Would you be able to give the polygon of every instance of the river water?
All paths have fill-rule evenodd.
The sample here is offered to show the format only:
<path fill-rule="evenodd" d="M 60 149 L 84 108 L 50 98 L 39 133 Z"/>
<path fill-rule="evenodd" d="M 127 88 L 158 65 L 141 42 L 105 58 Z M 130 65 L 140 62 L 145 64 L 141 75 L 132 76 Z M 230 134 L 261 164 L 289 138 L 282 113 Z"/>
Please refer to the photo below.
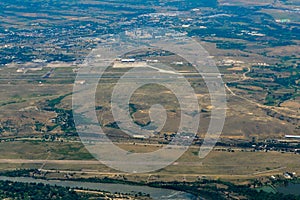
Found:
<path fill-rule="evenodd" d="M 52 180 L 36 179 L 29 177 L 12 177 L 0 176 L 0 181 L 7 181 L 27 183 L 41 183 L 50 185 L 54 186 L 55 185 L 65 187 L 76 188 L 80 188 L 94 190 L 106 191 L 112 193 L 136 193 L 141 192 L 146 194 L 150 194 L 153 199 L 164 200 L 195 200 L 197 199 L 194 195 L 187 193 L 169 189 L 157 188 L 146 186 L 138 186 L 122 184 L 104 183 L 83 182 L 58 180 Z"/>
<path fill-rule="evenodd" d="M 285 194 L 289 194 L 300 195 L 300 184 L 289 183 L 285 186 L 281 186 L 276 188 L 278 192 Z"/>

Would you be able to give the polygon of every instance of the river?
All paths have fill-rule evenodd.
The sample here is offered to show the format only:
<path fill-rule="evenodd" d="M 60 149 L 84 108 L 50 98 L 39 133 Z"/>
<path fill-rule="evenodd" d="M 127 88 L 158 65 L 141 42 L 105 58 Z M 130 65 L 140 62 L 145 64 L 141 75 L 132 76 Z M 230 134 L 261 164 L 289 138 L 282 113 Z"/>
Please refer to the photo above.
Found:
<path fill-rule="evenodd" d="M 280 186 L 276 188 L 278 192 L 285 194 L 287 194 L 300 195 L 300 186 L 299 182 L 298 184 L 293 183 L 289 183 L 285 186 Z"/>
<path fill-rule="evenodd" d="M 81 182 L 74 181 L 56 180 L 51 180 L 37 179 L 29 177 L 12 177 L 0 176 L 0 181 L 7 181 L 27 183 L 39 183 L 46 184 L 54 186 L 55 185 L 65 187 L 76 188 L 80 188 L 94 190 L 106 191 L 112 193 L 136 193 L 141 192 L 150 195 L 153 199 L 164 200 L 195 200 L 197 199 L 194 195 L 184 192 L 168 189 L 159 188 L 155 188 L 147 186 L 139 186 L 122 184 L 106 183 Z"/>

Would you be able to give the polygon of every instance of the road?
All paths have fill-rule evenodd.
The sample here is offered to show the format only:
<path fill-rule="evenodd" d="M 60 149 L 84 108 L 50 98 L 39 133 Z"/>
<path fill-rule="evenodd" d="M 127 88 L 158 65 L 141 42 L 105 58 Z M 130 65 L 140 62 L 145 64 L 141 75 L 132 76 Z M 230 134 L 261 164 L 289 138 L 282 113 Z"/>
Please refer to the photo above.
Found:
<path fill-rule="evenodd" d="M 233 91 L 231 89 L 228 85 L 227 83 L 225 84 L 224 84 L 226 89 L 230 92 L 231 95 L 237 97 L 246 101 L 260 108 L 267 109 L 271 110 L 275 112 L 291 118 L 298 119 L 300 119 L 300 116 L 296 114 L 290 114 L 295 112 L 294 111 L 288 108 L 280 107 L 269 106 L 261 104 L 245 97 L 240 95 L 238 95 Z M 245 72 L 243 74 L 241 79 L 236 81 L 231 82 L 229 83 L 234 83 L 239 82 L 250 79 L 252 78 L 246 76 L 248 75 L 246 74 L 250 73 L 251 70 L 248 66 L 248 70 Z M 290 113 L 285 113 L 288 112 Z"/>
<path fill-rule="evenodd" d="M 46 162 L 46 164 L 71 165 L 98 165 L 102 164 L 100 161 L 96 160 L 60 160 L 40 159 L 0 159 L 0 164 L 42 164 L 42 167 L 44 167 Z M 176 162 L 171 165 L 193 166 L 202 166 L 202 162 Z M 155 165 L 169 164 L 170 163 L 158 162 L 137 162 L 133 164 L 136 165 L 144 165 L 148 164 Z M 121 161 L 105 161 L 108 163 L 121 164 L 119 165 L 129 164 L 125 161 L 123 162 Z"/>

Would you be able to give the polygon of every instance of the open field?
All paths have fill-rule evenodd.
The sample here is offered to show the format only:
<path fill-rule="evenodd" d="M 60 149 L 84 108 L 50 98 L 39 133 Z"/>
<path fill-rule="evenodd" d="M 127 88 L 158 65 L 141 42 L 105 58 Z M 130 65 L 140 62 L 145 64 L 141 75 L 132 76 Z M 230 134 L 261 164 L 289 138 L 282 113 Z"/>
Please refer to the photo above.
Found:
<path fill-rule="evenodd" d="M 66 111 L 71 110 L 72 95 L 65 95 L 72 92 L 74 76 L 65 76 L 72 70 L 68 68 L 57 68 L 51 79 L 33 82 L 29 80 L 23 79 L 21 74 L 15 74 L 21 78 L 13 82 L 0 85 L 0 89 L 2 88 L 3 94 L 0 98 L 2 106 L 0 107 L 2 119 L 0 121 L 0 126 L 3 136 L 18 135 L 31 135 L 45 133 L 48 129 L 49 134 L 62 134 L 64 131 L 60 128 L 50 128 L 58 126 L 54 121 L 60 115 L 55 111 L 46 110 L 48 100 L 54 100 L 59 97 L 63 97 L 60 101 L 54 104 L 52 109 L 62 109 Z M 248 82 L 255 81 L 249 75 L 247 71 L 238 71 L 232 74 L 232 66 L 220 68 L 226 80 L 231 84 L 237 84 L 237 86 L 228 85 L 227 102 L 227 116 L 222 137 L 238 137 L 242 139 L 250 139 L 253 137 L 259 137 L 260 139 L 271 138 L 281 138 L 286 134 L 296 134 L 298 130 L 296 129 L 299 125 L 299 108 L 297 103 L 291 100 L 281 103 L 281 107 L 268 106 L 264 105 L 266 89 L 259 85 L 253 84 L 249 86 Z M 168 120 L 162 132 L 169 133 L 175 132 L 180 117 L 178 103 L 175 96 L 168 89 L 155 85 L 148 85 L 136 90 L 131 99 L 132 106 L 131 115 L 136 122 L 142 124 L 147 124 L 149 121 L 149 108 L 154 104 L 159 103 L 165 106 L 168 114 Z M 99 122 L 112 134 L 118 132 L 118 130 L 107 127 L 114 122 L 111 112 L 110 103 L 111 95 L 119 74 L 115 72 L 107 72 L 108 78 L 103 79 L 99 84 L 96 96 L 96 104 L 102 108 L 97 111 Z M 205 133 L 210 115 L 211 105 L 207 89 L 202 79 L 195 77 L 188 76 L 189 81 L 193 87 L 198 97 L 200 107 L 202 110 L 200 124 L 199 135 Z M 42 73 L 35 72 L 30 76 L 38 79 Z M 1 70 L 13 74 L 15 69 L 10 68 Z M 249 66 L 245 64 L 240 64 L 237 69 L 243 69 Z M 291 90 L 283 89 L 278 92 L 289 93 Z M 116 75 L 116 79 L 110 77 Z M 148 98 L 150 93 L 152 98 Z M 190 70 L 187 67 L 185 71 Z M 6 90 L 9 86 L 10 90 Z"/>
<path fill-rule="evenodd" d="M 218 147 L 213 151 L 204 159 L 199 159 L 198 154 L 198 148 L 195 146 L 191 147 L 180 159 L 169 166 L 161 170 L 147 174 L 141 174 L 131 175 L 110 169 L 93 159 L 80 143 L 75 143 L 45 142 L 41 143 L 29 142 L 8 142 L 0 144 L 1 151 L 0 164 L 0 169 L 11 170 L 21 168 L 42 168 L 45 172 L 47 171 L 54 176 L 58 171 L 69 174 L 73 173 L 77 176 L 90 177 L 97 176 L 102 177 L 106 176 L 113 177 L 120 175 L 131 177 L 142 180 L 149 176 L 156 180 L 179 180 L 185 178 L 191 180 L 195 180 L 200 177 L 204 177 L 216 179 L 220 178 L 224 180 L 248 180 L 260 177 L 269 177 L 272 175 L 282 175 L 283 172 L 290 171 L 300 173 L 299 156 L 291 153 L 269 152 L 246 152 L 236 148 L 234 152 L 222 151 L 217 151 Z M 118 144 L 122 148 L 134 152 L 146 152 L 158 150 L 162 145 L 130 144 Z"/>

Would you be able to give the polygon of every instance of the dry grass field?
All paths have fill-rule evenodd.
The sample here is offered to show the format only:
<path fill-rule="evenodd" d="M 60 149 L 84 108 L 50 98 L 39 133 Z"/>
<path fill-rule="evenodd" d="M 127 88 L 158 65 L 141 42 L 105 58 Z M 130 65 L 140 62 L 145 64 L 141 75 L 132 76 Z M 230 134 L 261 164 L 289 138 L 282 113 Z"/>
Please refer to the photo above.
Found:
<path fill-rule="evenodd" d="M 42 142 L 6 142 L 0 144 L 0 148 L 2 153 L 0 157 L 0 169 L 10 170 L 24 168 L 41 168 L 49 173 L 48 177 L 53 177 L 62 176 L 57 174 L 58 170 L 62 174 L 73 174 L 78 177 L 102 177 L 107 176 L 116 178 L 125 176 L 133 180 L 138 180 L 149 181 L 149 177 L 153 180 L 196 180 L 202 177 L 242 182 L 252 179 L 262 177 L 269 177 L 272 175 L 281 175 L 286 171 L 300 173 L 300 156 L 291 153 L 269 152 L 255 152 L 241 151 L 241 149 L 234 149 L 234 152 L 222 151 L 217 147 L 204 159 L 198 158 L 198 147 L 192 146 L 181 158 L 171 165 L 158 171 L 145 174 L 128 174 L 110 169 L 92 158 L 86 150 L 80 143 Z M 128 144 L 117 144 L 122 148 L 135 153 L 141 153 L 158 150 L 162 145 Z"/>

